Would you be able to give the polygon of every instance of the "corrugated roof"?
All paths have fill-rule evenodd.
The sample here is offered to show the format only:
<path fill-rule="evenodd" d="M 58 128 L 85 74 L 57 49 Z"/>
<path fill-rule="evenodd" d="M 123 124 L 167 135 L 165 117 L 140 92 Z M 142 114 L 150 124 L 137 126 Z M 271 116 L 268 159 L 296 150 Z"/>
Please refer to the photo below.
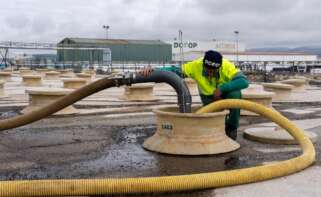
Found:
<path fill-rule="evenodd" d="M 60 43 L 61 43 L 68 40 L 70 42 L 74 44 L 140 44 L 149 45 L 147 44 L 156 45 L 164 45 L 164 44 L 168 45 L 168 44 L 160 40 L 134 40 L 116 39 L 101 39 L 83 38 L 66 38 L 59 42 Z"/>

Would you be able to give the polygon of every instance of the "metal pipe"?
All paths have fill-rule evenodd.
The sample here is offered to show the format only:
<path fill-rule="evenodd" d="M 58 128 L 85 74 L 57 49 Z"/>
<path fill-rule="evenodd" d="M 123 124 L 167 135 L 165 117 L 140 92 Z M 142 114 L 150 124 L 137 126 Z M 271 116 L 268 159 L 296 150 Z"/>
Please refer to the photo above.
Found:
<path fill-rule="evenodd" d="M 164 82 L 169 84 L 170 85 L 174 88 L 176 92 L 178 97 L 178 101 L 179 109 L 181 113 L 191 113 L 191 109 L 192 99 L 188 88 L 184 81 L 178 76 L 174 73 L 167 71 L 158 70 L 154 70 L 150 75 L 146 77 L 139 73 L 134 73 L 136 74 L 131 75 L 131 78 L 130 83 L 142 83 L 151 82 L 160 83 Z"/>
<path fill-rule="evenodd" d="M 117 86 L 125 85 L 129 85 L 133 83 L 154 82 L 165 82 L 171 85 L 176 91 L 178 95 L 178 101 L 180 112 L 186 113 L 187 112 L 191 112 L 191 97 L 187 87 L 185 83 L 178 76 L 173 73 L 165 71 L 154 71 L 149 77 L 145 77 L 141 75 L 133 73 L 122 75 L 118 77 L 108 77 L 98 80 L 79 89 L 38 110 L 22 115 L 17 116 L 9 119 L 0 120 L 0 131 L 8 129 L 14 128 L 28 124 L 37 121 L 50 115 L 80 100 L 90 95 L 110 87 Z"/>

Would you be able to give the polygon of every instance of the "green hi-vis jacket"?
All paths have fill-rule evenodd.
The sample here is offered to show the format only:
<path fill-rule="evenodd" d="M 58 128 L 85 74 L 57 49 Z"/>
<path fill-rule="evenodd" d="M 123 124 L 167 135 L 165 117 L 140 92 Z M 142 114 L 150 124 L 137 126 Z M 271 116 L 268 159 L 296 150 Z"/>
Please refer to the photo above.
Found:
<path fill-rule="evenodd" d="M 203 67 L 203 58 L 200 58 L 182 65 L 182 71 L 184 75 L 195 80 L 197 83 L 199 88 L 200 94 L 207 95 L 212 95 L 215 90 L 219 87 L 223 93 L 224 91 L 224 84 L 228 83 L 229 82 L 240 72 L 239 69 L 235 67 L 235 65 L 228 60 L 223 58 L 222 65 L 219 69 L 219 71 L 215 77 L 209 78 L 206 73 Z"/>

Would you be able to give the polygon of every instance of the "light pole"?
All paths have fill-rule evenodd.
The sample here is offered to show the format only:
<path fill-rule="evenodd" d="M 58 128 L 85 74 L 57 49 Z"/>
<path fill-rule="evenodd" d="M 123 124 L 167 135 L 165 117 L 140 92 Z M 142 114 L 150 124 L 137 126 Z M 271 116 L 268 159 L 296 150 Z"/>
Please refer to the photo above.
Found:
<path fill-rule="evenodd" d="M 239 31 L 235 30 L 234 33 L 236 37 L 236 62 L 237 66 L 239 66 L 239 62 L 238 51 L 238 41 L 239 37 L 238 39 Z"/>
<path fill-rule="evenodd" d="M 179 42 L 180 56 L 180 67 L 181 67 L 184 61 L 184 57 L 183 44 L 183 34 L 182 30 L 179 30 Z"/>
<path fill-rule="evenodd" d="M 108 39 L 108 29 L 111 27 L 108 25 L 104 25 L 102 26 L 105 30 L 106 28 L 106 39 Z"/>

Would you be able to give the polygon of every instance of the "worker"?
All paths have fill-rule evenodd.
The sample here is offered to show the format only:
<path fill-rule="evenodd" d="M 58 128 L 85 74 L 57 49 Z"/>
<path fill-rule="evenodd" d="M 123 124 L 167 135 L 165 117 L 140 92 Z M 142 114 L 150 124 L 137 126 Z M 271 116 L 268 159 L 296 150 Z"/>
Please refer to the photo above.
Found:
<path fill-rule="evenodd" d="M 188 77 L 193 79 L 197 82 L 200 96 L 202 102 L 204 106 L 216 101 L 223 99 L 241 99 L 241 90 L 248 87 L 249 83 L 246 77 L 233 63 L 226 59 L 217 51 L 210 50 L 205 53 L 204 57 L 195 60 L 182 65 L 182 67 L 180 68 L 173 66 L 163 68 L 160 70 L 165 70 L 174 72 L 179 75 L 183 77 Z M 234 140 L 238 139 L 237 138 L 237 130 L 239 126 L 240 109 L 230 109 L 230 113 L 226 116 L 225 123 L 225 131 L 227 136 Z M 145 76 L 149 76 L 153 70 L 151 67 L 148 67 L 140 72 Z"/>

